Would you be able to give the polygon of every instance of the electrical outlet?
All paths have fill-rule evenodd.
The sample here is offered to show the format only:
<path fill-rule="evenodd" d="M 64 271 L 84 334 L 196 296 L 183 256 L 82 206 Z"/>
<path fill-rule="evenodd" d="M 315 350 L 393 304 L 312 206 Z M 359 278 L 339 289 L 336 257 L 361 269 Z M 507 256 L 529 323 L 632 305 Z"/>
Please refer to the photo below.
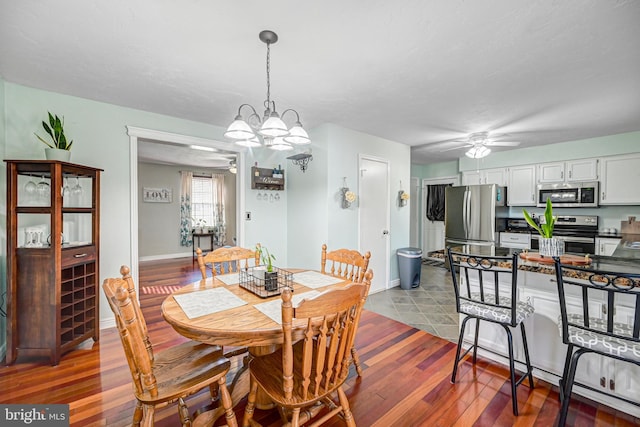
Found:
<path fill-rule="evenodd" d="M 245 212 L 245 219 L 246 221 L 250 221 L 251 219 L 251 213 L 252 212 L 249 211 Z"/>

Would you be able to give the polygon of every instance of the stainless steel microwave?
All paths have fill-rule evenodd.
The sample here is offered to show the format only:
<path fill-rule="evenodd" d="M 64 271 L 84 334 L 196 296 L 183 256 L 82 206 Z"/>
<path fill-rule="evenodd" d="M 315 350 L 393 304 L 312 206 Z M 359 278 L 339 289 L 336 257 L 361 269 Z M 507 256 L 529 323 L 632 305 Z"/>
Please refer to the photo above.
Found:
<path fill-rule="evenodd" d="M 598 207 L 599 182 L 594 181 L 592 182 L 583 182 L 556 184 L 539 184 L 537 190 L 537 207 L 545 207 L 547 199 L 550 199 L 554 207 Z"/>

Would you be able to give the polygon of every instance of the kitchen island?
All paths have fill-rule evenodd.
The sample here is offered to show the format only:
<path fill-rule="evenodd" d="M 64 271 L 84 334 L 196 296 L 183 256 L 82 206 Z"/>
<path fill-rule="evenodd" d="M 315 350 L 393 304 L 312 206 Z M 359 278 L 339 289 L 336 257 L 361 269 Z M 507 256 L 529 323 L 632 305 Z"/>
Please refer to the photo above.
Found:
<path fill-rule="evenodd" d="M 557 384 L 563 370 L 567 347 L 563 344 L 558 325 L 560 313 L 558 290 L 554 266 L 551 261 L 535 262 L 520 258 L 521 250 L 496 246 L 460 245 L 451 249 L 472 256 L 512 256 L 518 253 L 518 299 L 532 304 L 535 310 L 534 314 L 525 320 L 531 362 L 534 367 L 534 376 L 545 380 L 553 384 Z M 575 393 L 580 394 L 635 416 L 640 416 L 640 402 L 640 366 L 593 354 L 587 354 L 581 357 L 576 375 Z M 507 338 L 501 326 L 483 322 L 480 331 L 479 341 L 480 354 L 488 358 L 507 365 Z M 589 256 L 591 262 L 581 268 L 585 270 L 585 276 L 591 270 L 628 273 L 640 273 L 640 262 L 636 258 L 622 257 Z M 635 314 L 635 307 L 630 304 L 617 306 L 614 318 L 616 322 L 629 323 Z M 514 351 L 517 360 L 524 361 L 520 332 L 514 331 Z M 605 316 L 605 299 L 594 301 L 590 311 Z M 577 295 L 575 299 L 568 297 L 567 302 L 570 312 L 579 308 L 579 299 Z M 465 341 L 469 346 L 473 341 L 474 327 L 469 327 L 465 335 Z M 627 402 L 598 393 L 583 386 L 608 393 L 632 402 Z M 524 363 L 519 363 L 518 370 L 525 371 Z M 505 291 L 510 284 L 504 283 Z"/>

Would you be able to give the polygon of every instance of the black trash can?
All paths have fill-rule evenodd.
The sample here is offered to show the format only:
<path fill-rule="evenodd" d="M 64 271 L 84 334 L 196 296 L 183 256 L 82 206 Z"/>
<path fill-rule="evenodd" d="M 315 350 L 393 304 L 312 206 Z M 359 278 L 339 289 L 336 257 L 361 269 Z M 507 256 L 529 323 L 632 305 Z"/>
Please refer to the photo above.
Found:
<path fill-rule="evenodd" d="M 422 251 L 420 248 L 409 247 L 397 249 L 400 285 L 401 289 L 407 290 L 418 287 L 420 283 L 422 255 Z"/>

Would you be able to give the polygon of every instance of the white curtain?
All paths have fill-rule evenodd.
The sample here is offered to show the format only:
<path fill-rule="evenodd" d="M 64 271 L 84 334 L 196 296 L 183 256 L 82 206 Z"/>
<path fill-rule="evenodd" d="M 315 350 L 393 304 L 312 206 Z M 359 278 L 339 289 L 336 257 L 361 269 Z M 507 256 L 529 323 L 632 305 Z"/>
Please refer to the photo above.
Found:
<path fill-rule="evenodd" d="M 226 199 L 224 174 L 214 174 L 212 178 L 213 178 L 213 198 L 214 214 L 214 218 L 216 225 L 225 225 L 225 201 Z"/>
<path fill-rule="evenodd" d="M 180 203 L 180 245 L 188 247 L 192 245 L 191 234 L 192 223 L 191 206 L 191 194 L 193 173 L 188 171 L 181 171 L 181 178 Z"/>

